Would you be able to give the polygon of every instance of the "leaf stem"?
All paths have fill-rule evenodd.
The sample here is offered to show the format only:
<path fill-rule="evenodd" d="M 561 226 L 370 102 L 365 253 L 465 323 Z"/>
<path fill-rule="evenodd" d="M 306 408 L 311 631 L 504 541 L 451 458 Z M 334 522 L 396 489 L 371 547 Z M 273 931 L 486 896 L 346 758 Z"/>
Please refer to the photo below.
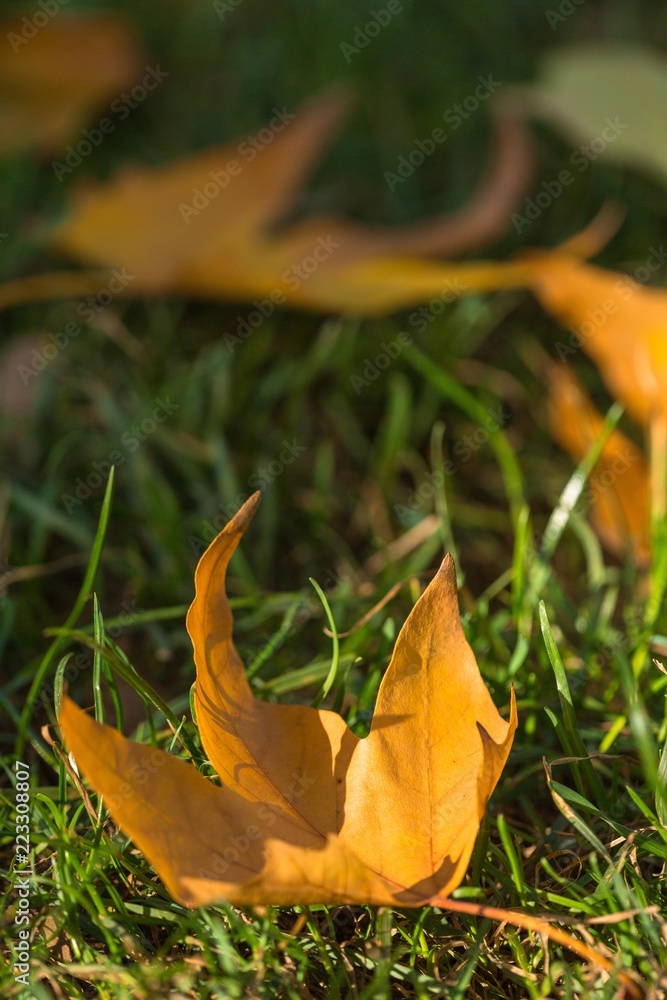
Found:
<path fill-rule="evenodd" d="M 455 900 L 447 898 L 436 898 L 429 901 L 429 905 L 453 912 L 465 913 L 474 916 L 487 918 L 538 933 L 548 940 L 554 941 L 607 972 L 616 975 L 626 988 L 628 996 L 635 1000 L 641 1000 L 644 994 L 634 979 L 625 970 L 616 970 L 612 960 L 584 942 L 575 938 L 560 928 L 556 927 L 547 919 L 522 912 L 461 900 Z"/>

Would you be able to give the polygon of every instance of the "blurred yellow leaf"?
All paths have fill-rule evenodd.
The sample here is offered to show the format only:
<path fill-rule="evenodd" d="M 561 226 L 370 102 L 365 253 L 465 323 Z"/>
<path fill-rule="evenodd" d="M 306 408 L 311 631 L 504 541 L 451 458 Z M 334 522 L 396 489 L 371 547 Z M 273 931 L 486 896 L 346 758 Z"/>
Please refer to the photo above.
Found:
<path fill-rule="evenodd" d="M 362 315 L 380 314 L 445 293 L 450 297 L 499 282 L 494 264 L 444 264 L 428 257 L 457 255 L 492 241 L 506 230 L 511 210 L 523 192 L 532 166 L 531 149 L 523 127 L 507 116 L 497 119 L 496 159 L 476 197 L 459 212 L 410 226 L 392 228 L 359 224 L 332 215 L 285 222 L 293 214 L 303 185 L 350 103 L 342 92 L 333 92 L 293 113 L 277 108 L 267 126 L 243 140 L 195 154 L 155 168 L 128 168 L 118 178 L 82 192 L 53 236 L 54 245 L 64 253 L 89 264 L 123 268 L 133 276 L 130 294 L 183 294 L 197 297 L 254 300 L 264 314 L 283 304 Z"/>
<path fill-rule="evenodd" d="M 555 347 L 561 360 L 583 348 L 594 361 L 611 394 L 626 406 L 629 414 L 643 426 L 648 426 L 656 412 L 667 416 L 667 291 L 643 286 L 631 276 L 585 264 L 572 255 L 556 252 L 535 252 L 531 259 L 528 283 L 541 303 L 569 332 L 569 337 L 559 341 Z M 644 281 L 665 263 L 662 248 L 655 248 L 638 274 Z"/>
<path fill-rule="evenodd" d="M 629 547 L 636 563 L 644 564 L 648 561 L 650 516 L 649 503 L 649 476 L 643 453 L 629 438 L 618 430 L 614 430 L 603 447 L 601 455 L 590 477 L 586 494 L 591 504 L 591 518 L 598 534 L 606 547 L 618 557 L 624 557 Z M 577 461 L 584 458 L 601 434 L 604 421 L 578 380 L 566 365 L 551 363 L 547 371 L 547 380 L 549 388 L 549 423 L 553 439 Z"/>
<path fill-rule="evenodd" d="M 0 34 L 3 38 L 3 54 L 0 63 L 0 154 L 34 146 L 44 153 L 64 152 L 62 147 L 86 125 L 95 111 L 119 96 L 123 89 L 135 82 L 143 67 L 141 53 L 130 29 L 124 21 L 111 15 L 73 16 L 60 10 L 51 20 L 44 9 L 26 8 L 26 16 L 0 21 Z"/>
<path fill-rule="evenodd" d="M 516 726 L 516 710 L 513 697 L 510 723 L 503 721 L 490 698 L 460 624 L 453 562 L 448 556 L 404 624 L 379 691 L 370 735 L 359 740 L 334 711 L 262 702 L 253 696 L 232 639 L 232 616 L 225 590 L 227 566 L 259 501 L 256 493 L 217 537 L 200 560 L 195 577 L 196 595 L 187 618 L 197 669 L 195 693 L 196 716 L 205 752 L 220 777 L 221 787 L 201 775 L 195 767 L 151 747 L 132 742 L 110 727 L 99 725 L 66 698 L 59 718 L 65 742 L 87 780 L 102 795 L 115 822 L 137 843 L 177 900 L 190 907 L 224 899 L 241 904 L 283 904 L 345 902 L 415 906 L 452 892 L 464 877 L 485 807 L 508 756 Z"/>

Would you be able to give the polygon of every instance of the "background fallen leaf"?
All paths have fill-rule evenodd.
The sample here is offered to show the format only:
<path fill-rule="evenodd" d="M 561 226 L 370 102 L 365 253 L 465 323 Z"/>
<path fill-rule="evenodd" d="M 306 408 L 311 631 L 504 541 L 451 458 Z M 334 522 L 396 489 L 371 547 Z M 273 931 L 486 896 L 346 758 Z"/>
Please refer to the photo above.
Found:
<path fill-rule="evenodd" d="M 204 298 L 263 299 L 272 307 L 286 303 L 319 310 L 366 315 L 380 314 L 438 295 L 449 282 L 455 294 L 486 286 L 485 268 L 438 264 L 427 255 L 452 256 L 489 244 L 507 229 L 511 210 L 525 190 L 532 174 L 533 160 L 529 137 L 519 121 L 506 115 L 497 116 L 495 160 L 477 196 L 460 211 L 406 227 L 386 228 L 355 223 L 333 216 L 317 216 L 286 222 L 295 209 L 300 189 L 350 103 L 343 92 L 332 92 L 293 113 L 278 109 L 266 131 L 271 135 L 260 149 L 239 141 L 154 168 L 137 168 L 81 194 L 71 212 L 53 234 L 54 246 L 83 262 L 124 268 L 133 276 L 129 294 L 185 294 Z"/>
<path fill-rule="evenodd" d="M 35 27 L 27 16 L 3 20 L 0 24 L 0 34 L 3 38 L 3 55 L 0 61 L 0 100 L 2 104 L 0 119 L 0 155 L 35 145 L 43 154 L 63 152 L 68 139 L 76 137 L 98 109 L 103 111 L 105 103 L 119 97 L 124 88 L 135 82 L 144 65 L 144 58 L 129 23 L 118 16 L 103 14 L 76 15 L 58 9 L 58 16 L 49 18 L 44 11 L 39 11 L 46 23 Z"/>
<path fill-rule="evenodd" d="M 667 291 L 643 286 L 628 275 L 586 264 L 568 255 L 545 252 L 534 255 L 529 282 L 539 301 L 569 333 L 555 344 L 561 360 L 573 356 L 582 348 L 593 359 L 611 394 L 626 406 L 630 415 L 645 428 L 649 425 L 653 413 L 666 413 L 667 387 Z M 656 261 L 655 271 L 660 267 L 660 261 Z"/>
<path fill-rule="evenodd" d="M 633 44 L 609 43 L 566 46 L 552 51 L 543 58 L 537 83 L 512 90 L 512 97 L 529 112 L 540 116 L 562 130 L 573 145 L 585 147 L 574 164 L 576 171 L 584 168 L 587 160 L 596 159 L 604 153 L 605 160 L 648 171 L 663 183 L 667 183 L 667 135 L 665 129 L 667 114 L 667 59 L 662 52 Z"/>
<path fill-rule="evenodd" d="M 608 549 L 622 560 L 630 550 L 637 565 L 646 565 L 649 557 L 650 510 L 649 505 L 649 476 L 643 452 L 623 433 L 614 429 L 604 446 L 599 460 L 590 476 L 585 494 L 590 501 L 592 522 L 598 534 Z M 549 427 L 554 440 L 578 462 L 585 457 L 601 434 L 604 421 L 568 365 L 551 363 L 547 371 L 547 381 L 549 388 Z"/>

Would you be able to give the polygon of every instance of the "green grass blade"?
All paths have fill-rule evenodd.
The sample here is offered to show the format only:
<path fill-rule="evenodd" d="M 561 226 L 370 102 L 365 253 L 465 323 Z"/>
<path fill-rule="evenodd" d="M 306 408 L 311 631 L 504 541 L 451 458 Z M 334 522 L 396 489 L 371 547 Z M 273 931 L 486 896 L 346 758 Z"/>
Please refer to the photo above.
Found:
<path fill-rule="evenodd" d="M 104 623 L 97 596 L 93 594 L 93 613 L 94 635 L 96 646 L 93 655 L 93 689 L 95 720 L 104 724 L 104 707 L 101 686 L 103 667 L 103 660 L 100 650 L 104 648 L 105 638 Z"/>
<path fill-rule="evenodd" d="M 332 636 L 332 651 L 331 666 L 320 690 L 312 704 L 316 707 L 326 698 L 334 684 L 338 673 L 340 658 L 340 650 L 336 624 L 329 604 L 325 594 L 315 579 L 310 578 L 310 582 L 316 591 L 322 603 Z"/>
<path fill-rule="evenodd" d="M 563 718 L 564 729 L 568 740 L 570 755 L 583 758 L 577 765 L 598 802 L 603 803 L 606 798 L 605 792 L 588 756 L 588 752 L 579 731 L 576 714 L 564 666 L 551 629 L 544 603 L 542 600 L 539 605 L 539 613 L 541 629 L 547 652 L 555 677 Z"/>
<path fill-rule="evenodd" d="M 451 400 L 472 420 L 482 426 L 488 419 L 487 409 L 464 386 L 414 346 L 405 347 L 405 355 L 410 364 L 421 374 L 446 398 Z M 502 427 L 489 431 L 488 443 L 498 460 L 510 506 L 512 521 L 516 527 L 525 500 L 522 474 L 515 454 Z"/>
<path fill-rule="evenodd" d="M 63 627 L 65 633 L 75 624 L 89 597 L 101 559 L 111 506 L 115 470 L 112 465 L 108 478 L 97 529 L 83 581 L 72 610 Z M 67 639 L 64 633 L 56 636 L 40 663 L 27 695 L 20 719 L 16 744 L 16 755 L 21 758 L 25 744 L 27 727 L 39 692 L 51 664 L 62 648 Z"/>

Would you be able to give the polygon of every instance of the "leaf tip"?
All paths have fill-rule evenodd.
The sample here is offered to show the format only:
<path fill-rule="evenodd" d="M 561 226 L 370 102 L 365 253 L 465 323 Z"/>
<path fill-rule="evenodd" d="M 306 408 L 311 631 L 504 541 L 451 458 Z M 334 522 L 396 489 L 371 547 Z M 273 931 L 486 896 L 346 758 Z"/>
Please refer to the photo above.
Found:
<path fill-rule="evenodd" d="M 455 563 L 452 554 L 448 552 L 445 555 L 440 565 L 432 582 L 438 581 L 445 586 L 451 596 L 455 596 L 457 600 L 458 589 L 456 569 Z"/>
<path fill-rule="evenodd" d="M 242 505 L 229 523 L 229 525 L 239 525 L 244 530 L 251 520 L 255 513 L 261 500 L 261 490 L 256 490 Z"/>

